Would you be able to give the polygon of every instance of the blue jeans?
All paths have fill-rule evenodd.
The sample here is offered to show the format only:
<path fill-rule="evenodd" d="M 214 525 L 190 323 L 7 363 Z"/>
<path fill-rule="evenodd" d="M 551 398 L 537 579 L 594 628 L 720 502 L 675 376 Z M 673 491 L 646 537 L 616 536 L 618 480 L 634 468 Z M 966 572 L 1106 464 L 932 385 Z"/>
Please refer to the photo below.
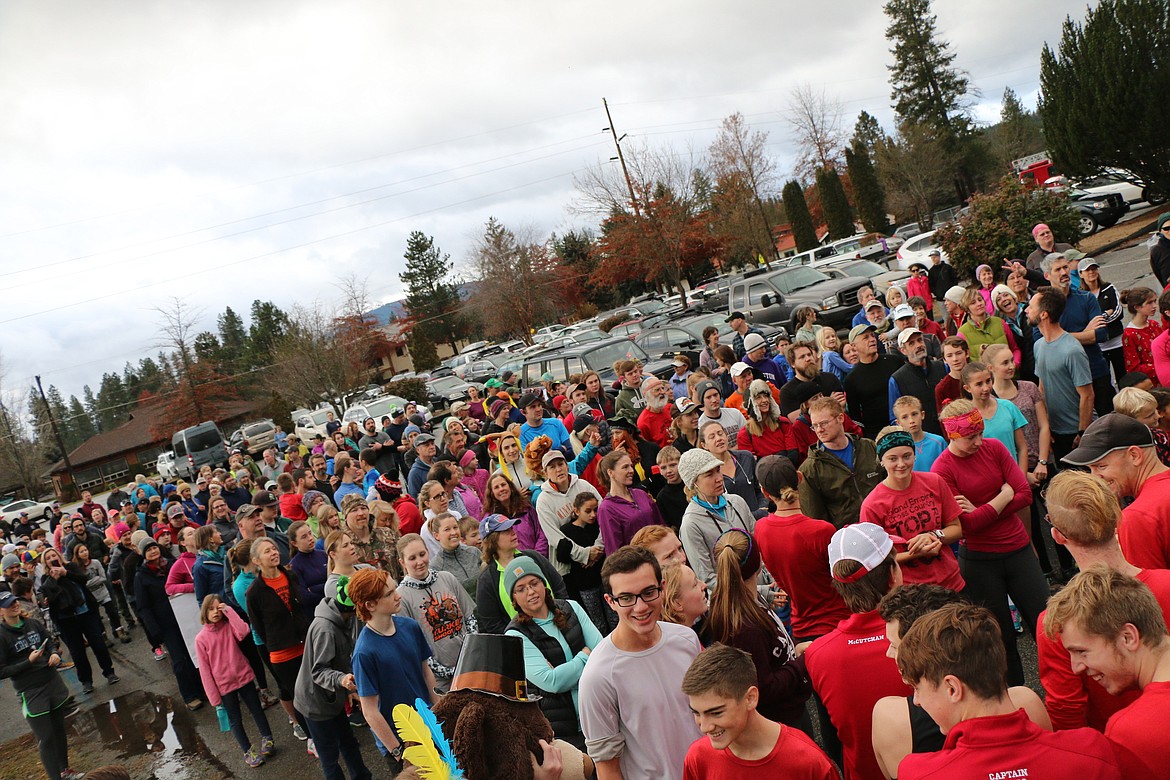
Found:
<path fill-rule="evenodd" d="M 250 682 L 238 689 L 223 694 L 221 703 L 228 715 L 231 733 L 243 751 L 247 751 L 253 746 L 242 724 L 242 715 L 240 706 L 241 700 L 248 709 L 261 736 L 271 738 L 272 732 L 261 704 L 255 684 Z"/>
<path fill-rule="evenodd" d="M 345 780 L 339 764 L 339 757 L 344 760 L 350 780 L 372 780 L 372 775 L 362 759 L 361 750 L 346 716 L 343 712 L 329 720 L 319 721 L 306 718 L 309 733 L 314 742 L 323 775 L 326 780 Z"/>

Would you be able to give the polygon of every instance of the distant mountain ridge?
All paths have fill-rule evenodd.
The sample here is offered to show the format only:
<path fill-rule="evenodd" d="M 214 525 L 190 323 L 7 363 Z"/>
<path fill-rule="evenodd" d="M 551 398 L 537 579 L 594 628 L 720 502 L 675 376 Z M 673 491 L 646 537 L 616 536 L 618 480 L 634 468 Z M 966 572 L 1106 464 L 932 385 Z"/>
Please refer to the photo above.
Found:
<path fill-rule="evenodd" d="M 399 299 L 384 304 L 366 313 L 376 319 L 379 326 L 388 325 L 391 321 L 403 318 L 406 314 L 405 299 Z M 465 301 L 469 299 L 475 287 L 475 282 L 466 282 L 458 285 L 460 298 Z"/>

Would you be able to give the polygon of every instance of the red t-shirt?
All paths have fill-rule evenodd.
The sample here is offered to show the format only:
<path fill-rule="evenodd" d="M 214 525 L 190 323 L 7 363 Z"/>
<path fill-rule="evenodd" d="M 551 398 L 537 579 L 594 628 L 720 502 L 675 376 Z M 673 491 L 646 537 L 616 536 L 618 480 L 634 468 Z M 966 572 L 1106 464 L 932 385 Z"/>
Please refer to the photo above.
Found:
<path fill-rule="evenodd" d="M 279 498 L 280 511 L 282 516 L 294 521 L 302 521 L 307 520 L 308 516 L 303 507 L 301 495 L 294 493 L 282 494 Z"/>
<path fill-rule="evenodd" d="M 1128 691 L 1116 696 L 1111 695 L 1099 684 L 1083 673 L 1077 674 L 1072 671 L 1071 658 L 1059 638 L 1049 639 L 1043 629 L 1045 611 L 1039 617 L 1036 635 L 1040 679 L 1046 693 L 1045 702 L 1054 730 L 1070 729 L 1088 726 L 1100 732 L 1105 732 L 1107 722 L 1112 715 L 1136 701 L 1139 695 L 1139 691 Z M 1166 618 L 1170 622 L 1170 571 L 1144 568 L 1136 577 L 1149 587 L 1158 601 Z"/>
<path fill-rule="evenodd" d="M 689 749 L 684 762 L 684 780 L 749 780 L 755 777 L 764 780 L 840 780 L 840 776 L 828 758 L 809 737 L 797 729 L 783 726 L 774 748 L 767 757 L 757 760 L 747 760 L 737 757 L 729 749 L 715 750 L 706 736 L 695 741 Z"/>
<path fill-rule="evenodd" d="M 781 588 L 788 593 L 792 605 L 791 620 L 793 635 L 800 638 L 820 637 L 835 629 L 840 622 L 850 617 L 850 611 L 832 585 L 828 557 L 828 545 L 837 528 L 828 522 L 798 514 L 783 516 L 770 514 L 756 523 L 753 533 L 760 550 L 762 560 Z"/>
<path fill-rule="evenodd" d="M 973 454 L 964 458 L 957 457 L 947 449 L 932 463 L 931 472 L 941 475 L 954 494 L 964 496 L 976 507 L 974 511 L 962 514 L 963 544 L 972 551 L 995 553 L 1013 552 L 1029 544 L 1030 536 L 1016 513 L 1031 505 L 1032 491 L 1018 464 L 1000 441 L 985 438 L 980 448 Z M 989 503 L 999 492 L 1006 481 L 1014 489 L 1014 497 L 1002 513 L 997 513 Z"/>
<path fill-rule="evenodd" d="M 1170 731 L 1165 727 L 1170 711 L 1170 682 L 1149 683 L 1134 702 L 1111 717 L 1105 730 L 1105 736 L 1115 746 L 1117 756 L 1126 778 L 1145 778 L 1151 780 L 1170 780 Z"/>
<path fill-rule="evenodd" d="M 1089 728 L 1051 733 L 1034 724 L 1022 709 L 1011 714 L 973 718 L 957 724 L 947 735 L 943 750 L 933 753 L 910 754 L 898 765 L 898 780 L 915 780 L 919 778 L 1001 780 L 1024 778 L 1028 780 L 1120 780 L 1122 776 L 1113 748 L 1103 736 Z M 1126 779 L 1149 776 L 1125 774 Z"/>
<path fill-rule="evenodd" d="M 960 381 L 954 378 L 949 373 L 935 385 L 934 390 L 937 410 L 941 411 L 949 402 L 962 398 L 962 390 Z"/>
<path fill-rule="evenodd" d="M 1122 513 L 1122 520 L 1118 528 L 1118 537 L 1127 560 L 1134 566 L 1157 569 L 1170 569 L 1170 470 L 1153 476 L 1142 485 L 1135 499 Z"/>
<path fill-rule="evenodd" d="M 885 635 L 885 623 L 876 611 L 853 615 L 841 623 L 837 629 L 815 641 L 807 650 L 804 656 L 808 673 L 815 690 L 824 703 L 843 745 L 844 775 L 850 780 L 885 780 L 877 763 L 872 746 L 872 712 L 877 701 L 885 696 L 905 697 L 912 694 L 911 688 L 904 683 L 895 661 L 885 655 L 890 645 Z"/>
<path fill-rule="evenodd" d="M 406 494 L 393 501 L 393 506 L 399 517 L 399 531 L 402 536 L 410 533 L 420 533 L 424 519 L 416 503 Z"/>
<path fill-rule="evenodd" d="M 648 408 L 644 409 L 640 414 L 637 421 L 637 426 L 643 438 L 654 443 L 660 447 L 669 446 L 675 438 L 670 429 L 672 419 L 669 405 L 659 412 L 653 412 Z"/>
<path fill-rule="evenodd" d="M 939 474 L 924 472 L 914 472 L 909 487 L 901 491 L 890 488 L 883 483 L 878 484 L 863 501 L 859 517 L 862 522 L 869 522 L 883 527 L 891 536 L 898 537 L 907 542 L 921 533 L 942 530 L 947 523 L 959 518 L 962 512 L 950 488 Z M 963 590 L 965 583 L 950 545 L 943 544 L 939 556 L 909 560 L 900 564 L 905 583 L 935 584 L 957 591 Z"/>

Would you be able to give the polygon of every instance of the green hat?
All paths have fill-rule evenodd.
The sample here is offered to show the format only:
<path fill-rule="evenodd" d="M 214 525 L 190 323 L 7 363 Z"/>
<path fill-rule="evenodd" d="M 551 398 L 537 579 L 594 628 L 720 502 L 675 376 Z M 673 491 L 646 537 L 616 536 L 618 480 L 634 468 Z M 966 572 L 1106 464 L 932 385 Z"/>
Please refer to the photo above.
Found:
<path fill-rule="evenodd" d="M 504 570 L 503 575 L 505 591 L 510 597 L 518 580 L 529 575 L 537 576 L 547 585 L 543 571 L 535 560 L 527 556 L 517 555 Z"/>
<path fill-rule="evenodd" d="M 1158 229 L 1161 230 L 1170 220 L 1170 211 L 1159 216 L 1157 223 Z"/>
<path fill-rule="evenodd" d="M 337 583 L 337 590 L 335 600 L 339 606 L 346 610 L 354 610 L 354 605 L 348 593 L 348 585 L 351 577 L 341 575 Z"/>

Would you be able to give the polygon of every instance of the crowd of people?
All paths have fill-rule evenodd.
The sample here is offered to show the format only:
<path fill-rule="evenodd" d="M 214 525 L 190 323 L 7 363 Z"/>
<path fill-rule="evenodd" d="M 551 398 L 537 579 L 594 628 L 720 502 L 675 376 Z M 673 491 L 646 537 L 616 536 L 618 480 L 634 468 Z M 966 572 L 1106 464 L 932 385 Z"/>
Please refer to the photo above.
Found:
<path fill-rule="evenodd" d="M 72 778 L 64 722 L 75 701 L 58 673 L 64 663 L 74 664 L 82 695 L 94 692 L 91 654 L 110 686 L 119 683 L 107 642 L 141 639 L 156 660 L 170 660 L 180 698 L 191 711 L 211 703 L 250 767 L 261 766 L 282 741 L 278 711 L 328 778 L 372 778 L 354 729 L 369 728 L 392 776 L 405 768 L 395 705 L 434 704 L 468 685 L 457 674 L 467 637 L 494 634 L 518 639 L 527 690 L 559 743 L 586 754 L 585 773 L 601 779 L 691 778 L 1170 777 L 1165 730 L 1155 725 L 1170 711 L 1170 467 L 1170 351 L 1155 315 L 1170 316 L 1170 295 L 1142 288 L 1118 292 L 1103 280 L 1099 263 L 1057 243 L 1046 225 L 1036 225 L 1034 255 L 996 267 L 980 266 L 968 287 L 937 254 L 884 300 L 865 289 L 859 318 L 844 341 L 805 312 L 794 341 L 767 342 L 740 311 L 731 313 L 726 334 L 711 328 L 697 366 L 680 354 L 671 378 L 648 377 L 633 359 L 616 362 L 612 388 L 595 372 L 520 389 L 509 374 L 494 378 L 440 420 L 403 407 L 345 430 L 332 418 L 312 443 L 285 437 L 258 462 L 236 451 L 225 468 L 204 468 L 192 484 L 138 479 L 100 506 L 87 491 L 74 515 L 57 512 L 47 531 L 24 522 L 8 529 L 0 570 L 0 677 L 12 679 L 50 779 Z M 513 776 L 542 778 L 580 761 L 536 757 Z M 191 593 L 201 629 L 190 632 L 175 604 Z M 1016 645 L 1022 632 L 1036 639 L 1038 666 L 1030 668 Z M 1025 686 L 1039 678 L 1045 697 Z"/>

